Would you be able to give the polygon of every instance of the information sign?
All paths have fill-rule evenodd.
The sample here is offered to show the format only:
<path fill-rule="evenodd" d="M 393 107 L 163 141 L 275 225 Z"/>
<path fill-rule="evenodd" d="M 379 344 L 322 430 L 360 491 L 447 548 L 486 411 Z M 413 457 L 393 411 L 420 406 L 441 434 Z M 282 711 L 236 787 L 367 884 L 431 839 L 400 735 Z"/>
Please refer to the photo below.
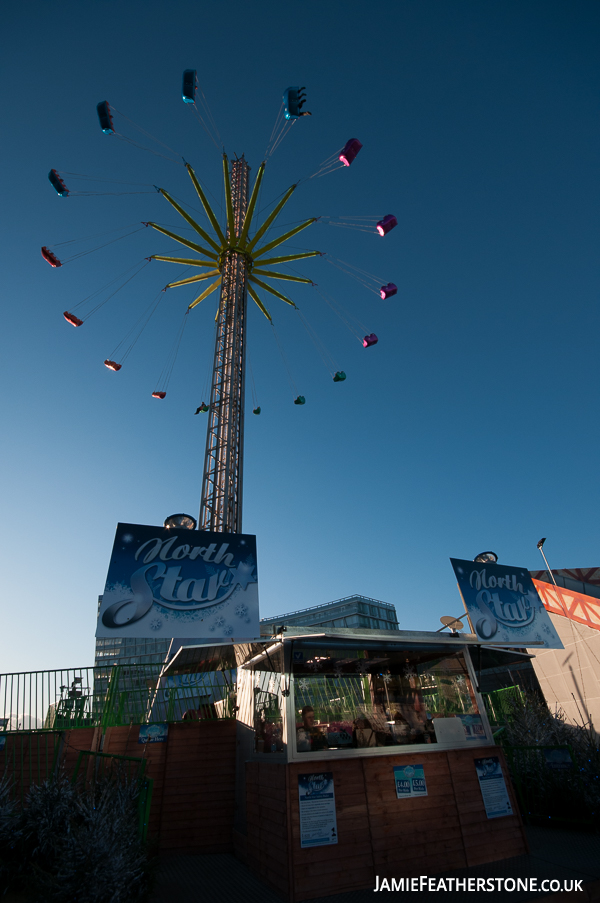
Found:
<path fill-rule="evenodd" d="M 467 741 L 486 741 L 486 734 L 481 715 L 477 714 L 462 714 L 457 716 L 462 723 L 465 735 Z"/>
<path fill-rule="evenodd" d="M 474 760 L 487 817 L 489 819 L 513 814 L 513 812 L 498 756 L 494 756 Z"/>
<path fill-rule="evenodd" d="M 403 767 L 395 766 L 393 767 L 397 798 L 404 799 L 414 797 L 428 796 L 423 765 L 408 765 Z"/>
<path fill-rule="evenodd" d="M 479 563 L 467 560 L 450 559 L 472 628 L 478 639 L 487 642 L 525 647 L 539 646 L 547 648 L 562 649 L 563 645 L 535 588 L 530 574 L 526 569 L 490 563 Z"/>
<path fill-rule="evenodd" d="M 315 773 L 298 775 L 301 848 L 307 848 L 319 846 L 337 844 L 337 828 L 334 784 L 332 772 Z"/>
<path fill-rule="evenodd" d="M 142 744 L 151 743 L 166 742 L 168 737 L 168 723 L 154 723 L 140 726 L 139 730 L 138 743 Z"/>
<path fill-rule="evenodd" d="M 117 528 L 106 584 L 100 608 L 96 636 L 150 638 L 175 637 L 209 641 L 219 639 L 248 639 L 260 636 L 258 598 L 256 543 L 255 535 L 233 534 L 120 523 Z"/>

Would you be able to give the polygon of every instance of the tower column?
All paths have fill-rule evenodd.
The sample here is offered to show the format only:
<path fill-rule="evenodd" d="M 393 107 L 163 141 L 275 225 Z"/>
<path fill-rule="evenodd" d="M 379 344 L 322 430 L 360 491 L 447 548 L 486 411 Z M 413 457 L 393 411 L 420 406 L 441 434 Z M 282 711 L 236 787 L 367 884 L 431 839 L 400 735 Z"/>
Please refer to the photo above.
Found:
<path fill-rule="evenodd" d="M 236 249 L 225 251 L 222 262 L 222 278 L 215 344 L 214 358 L 199 521 L 199 529 L 220 532 L 242 532 L 243 459 L 247 298 L 245 256 Z M 249 167 L 243 156 L 231 163 L 231 190 L 236 236 L 240 235 L 248 204 Z M 235 246 L 235 238 L 227 230 L 227 239 Z"/>

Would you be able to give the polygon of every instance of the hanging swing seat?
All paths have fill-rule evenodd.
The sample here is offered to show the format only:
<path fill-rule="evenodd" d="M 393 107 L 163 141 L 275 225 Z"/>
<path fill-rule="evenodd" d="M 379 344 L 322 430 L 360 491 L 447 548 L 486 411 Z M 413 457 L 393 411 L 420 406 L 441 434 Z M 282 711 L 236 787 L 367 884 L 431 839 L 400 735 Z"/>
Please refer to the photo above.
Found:
<path fill-rule="evenodd" d="M 362 343 L 365 348 L 369 347 L 378 343 L 378 337 L 374 333 L 365 336 Z"/>
<path fill-rule="evenodd" d="M 299 395 L 294 401 L 295 406 L 296 405 L 304 405 L 305 403 L 305 397 L 301 395 Z"/>
<path fill-rule="evenodd" d="M 259 406 L 253 409 L 253 414 L 258 415 L 260 415 L 261 411 L 261 407 Z"/>
<path fill-rule="evenodd" d="M 209 411 L 209 406 L 203 402 L 197 409 L 195 412 L 195 414 L 201 413 L 205 413 Z"/>
<path fill-rule="evenodd" d="M 154 398 L 163 399 L 167 396 L 165 391 L 156 391 L 152 393 L 152 397 Z"/>
<path fill-rule="evenodd" d="M 333 379 L 334 382 L 338 382 L 343 381 L 346 379 L 346 375 L 344 371 L 337 371 L 334 376 Z"/>
<path fill-rule="evenodd" d="M 97 104 L 97 112 L 101 129 L 106 134 L 114 134 L 114 129 L 112 116 L 109 104 L 106 100 Z"/>
<path fill-rule="evenodd" d="M 104 362 L 105 366 L 109 369 L 116 372 L 120 370 L 122 366 L 122 365 L 117 363 L 114 361 L 107 359 Z"/>
<path fill-rule="evenodd" d="M 290 120 L 313 114 L 309 112 L 301 109 L 305 101 L 305 95 L 302 93 L 306 88 L 294 86 L 286 89 L 283 94 L 284 106 L 284 115 L 286 120 Z"/>
<path fill-rule="evenodd" d="M 73 314 L 72 314 L 67 311 L 63 313 L 65 320 L 75 327 L 80 327 L 83 323 L 83 321 Z"/>
<path fill-rule="evenodd" d="M 48 175 L 49 180 L 59 196 L 63 197 L 67 197 L 69 193 L 64 182 L 60 177 L 58 173 L 55 169 L 51 169 Z"/>
<path fill-rule="evenodd" d="M 363 146 L 361 142 L 357 139 L 353 138 L 348 140 L 339 156 L 339 160 L 346 166 L 350 166 Z"/>
<path fill-rule="evenodd" d="M 182 96 L 184 103 L 193 104 L 195 103 L 196 81 L 197 70 L 192 69 L 188 69 L 183 71 Z"/>
<path fill-rule="evenodd" d="M 393 214 L 389 214 L 376 224 L 377 232 L 382 236 L 384 236 L 395 227 L 398 223 L 397 219 Z"/>
<path fill-rule="evenodd" d="M 44 259 L 54 268 L 63 266 L 62 265 L 61 261 L 57 258 L 55 254 L 46 247 L 42 245 L 41 252 Z"/>
<path fill-rule="evenodd" d="M 384 300 L 397 294 L 397 286 L 391 282 L 383 286 L 381 286 L 380 293 L 381 298 Z"/>

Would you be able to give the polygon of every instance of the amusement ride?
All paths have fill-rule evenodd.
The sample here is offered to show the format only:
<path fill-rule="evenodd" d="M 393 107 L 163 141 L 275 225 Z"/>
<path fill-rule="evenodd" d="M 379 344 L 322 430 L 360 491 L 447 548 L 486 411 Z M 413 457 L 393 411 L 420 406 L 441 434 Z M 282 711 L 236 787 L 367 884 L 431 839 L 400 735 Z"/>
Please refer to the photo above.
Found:
<path fill-rule="evenodd" d="M 223 151 L 224 223 L 219 220 L 191 164 L 182 160 L 208 220 L 207 229 L 198 223 L 169 192 L 157 186 L 153 186 L 199 237 L 195 242 L 154 222 L 144 222 L 91 250 L 96 250 L 149 226 L 195 254 L 184 257 L 152 255 L 103 288 L 110 293 L 98 303 L 102 288 L 63 314 L 66 321 L 77 328 L 137 275 L 153 259 L 200 270 L 197 274 L 168 283 L 153 300 L 148 310 L 104 364 L 110 370 L 118 372 L 159 303 L 162 292 L 175 287 L 199 284 L 203 291 L 188 305 L 174 346 L 161 376 L 162 384 L 152 394 L 155 399 L 164 400 L 189 312 L 219 289 L 210 397 L 208 404 L 204 400 L 195 413 L 208 413 L 208 422 L 198 529 L 216 532 L 242 532 L 242 510 L 245 390 L 247 349 L 247 299 L 249 295 L 272 326 L 272 318 L 264 300 L 265 293 L 297 309 L 295 302 L 264 279 L 313 285 L 313 280 L 272 268 L 325 254 L 317 249 L 272 256 L 276 249 L 321 218 L 335 225 L 377 233 L 385 237 L 398 223 L 392 213 L 382 217 L 312 217 L 271 240 L 268 234 L 300 183 L 293 183 L 262 223 L 258 223 L 257 205 L 267 162 L 296 121 L 311 114 L 303 108 L 306 101 L 305 88 L 293 87 L 286 89 L 265 156 L 250 191 L 249 176 L 250 168 L 244 156 L 230 160 Z M 196 69 L 183 71 L 182 100 L 190 106 L 214 143 L 218 145 L 218 129 L 198 82 Z M 114 128 L 115 113 L 153 140 L 172 155 L 176 153 L 118 112 L 105 100 L 96 105 L 101 132 L 117 137 L 137 147 L 144 147 Z M 333 264 L 385 300 L 398 293 L 395 283 L 380 284 L 381 280 L 351 264 L 329 258 Z M 352 164 L 363 146 L 357 138 L 351 138 L 307 178 L 317 177 Z M 59 197 L 105 193 L 69 190 L 66 181 L 88 177 L 51 169 L 48 178 Z M 41 248 L 43 258 L 55 269 L 69 261 L 58 258 L 55 246 Z M 374 332 L 360 337 L 346 316 L 341 318 L 367 349 L 379 341 Z M 341 369 L 332 374 L 334 382 L 343 382 L 347 376 Z M 305 396 L 297 394 L 294 405 L 305 405 Z M 85 318 L 74 312 L 85 306 L 87 312 Z M 261 414 L 257 404 L 252 413 Z M 70 259 L 92 251 L 83 251 Z M 329 305 L 337 309 L 332 298 Z"/>

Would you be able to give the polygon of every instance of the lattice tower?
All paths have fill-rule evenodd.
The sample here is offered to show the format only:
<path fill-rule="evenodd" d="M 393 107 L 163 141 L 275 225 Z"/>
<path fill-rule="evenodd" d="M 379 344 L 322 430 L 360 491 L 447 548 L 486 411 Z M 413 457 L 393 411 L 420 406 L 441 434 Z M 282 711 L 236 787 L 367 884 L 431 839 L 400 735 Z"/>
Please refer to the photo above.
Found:
<path fill-rule="evenodd" d="M 246 258 L 242 251 L 230 248 L 222 254 L 222 279 L 216 333 L 208 428 L 206 442 L 199 523 L 200 529 L 218 532 L 242 532 L 244 420 L 247 300 L 246 271 Z M 248 205 L 249 167 L 243 156 L 231 162 L 231 194 L 236 235 L 240 235 Z M 227 241 L 231 242 L 231 232 L 227 229 Z"/>

